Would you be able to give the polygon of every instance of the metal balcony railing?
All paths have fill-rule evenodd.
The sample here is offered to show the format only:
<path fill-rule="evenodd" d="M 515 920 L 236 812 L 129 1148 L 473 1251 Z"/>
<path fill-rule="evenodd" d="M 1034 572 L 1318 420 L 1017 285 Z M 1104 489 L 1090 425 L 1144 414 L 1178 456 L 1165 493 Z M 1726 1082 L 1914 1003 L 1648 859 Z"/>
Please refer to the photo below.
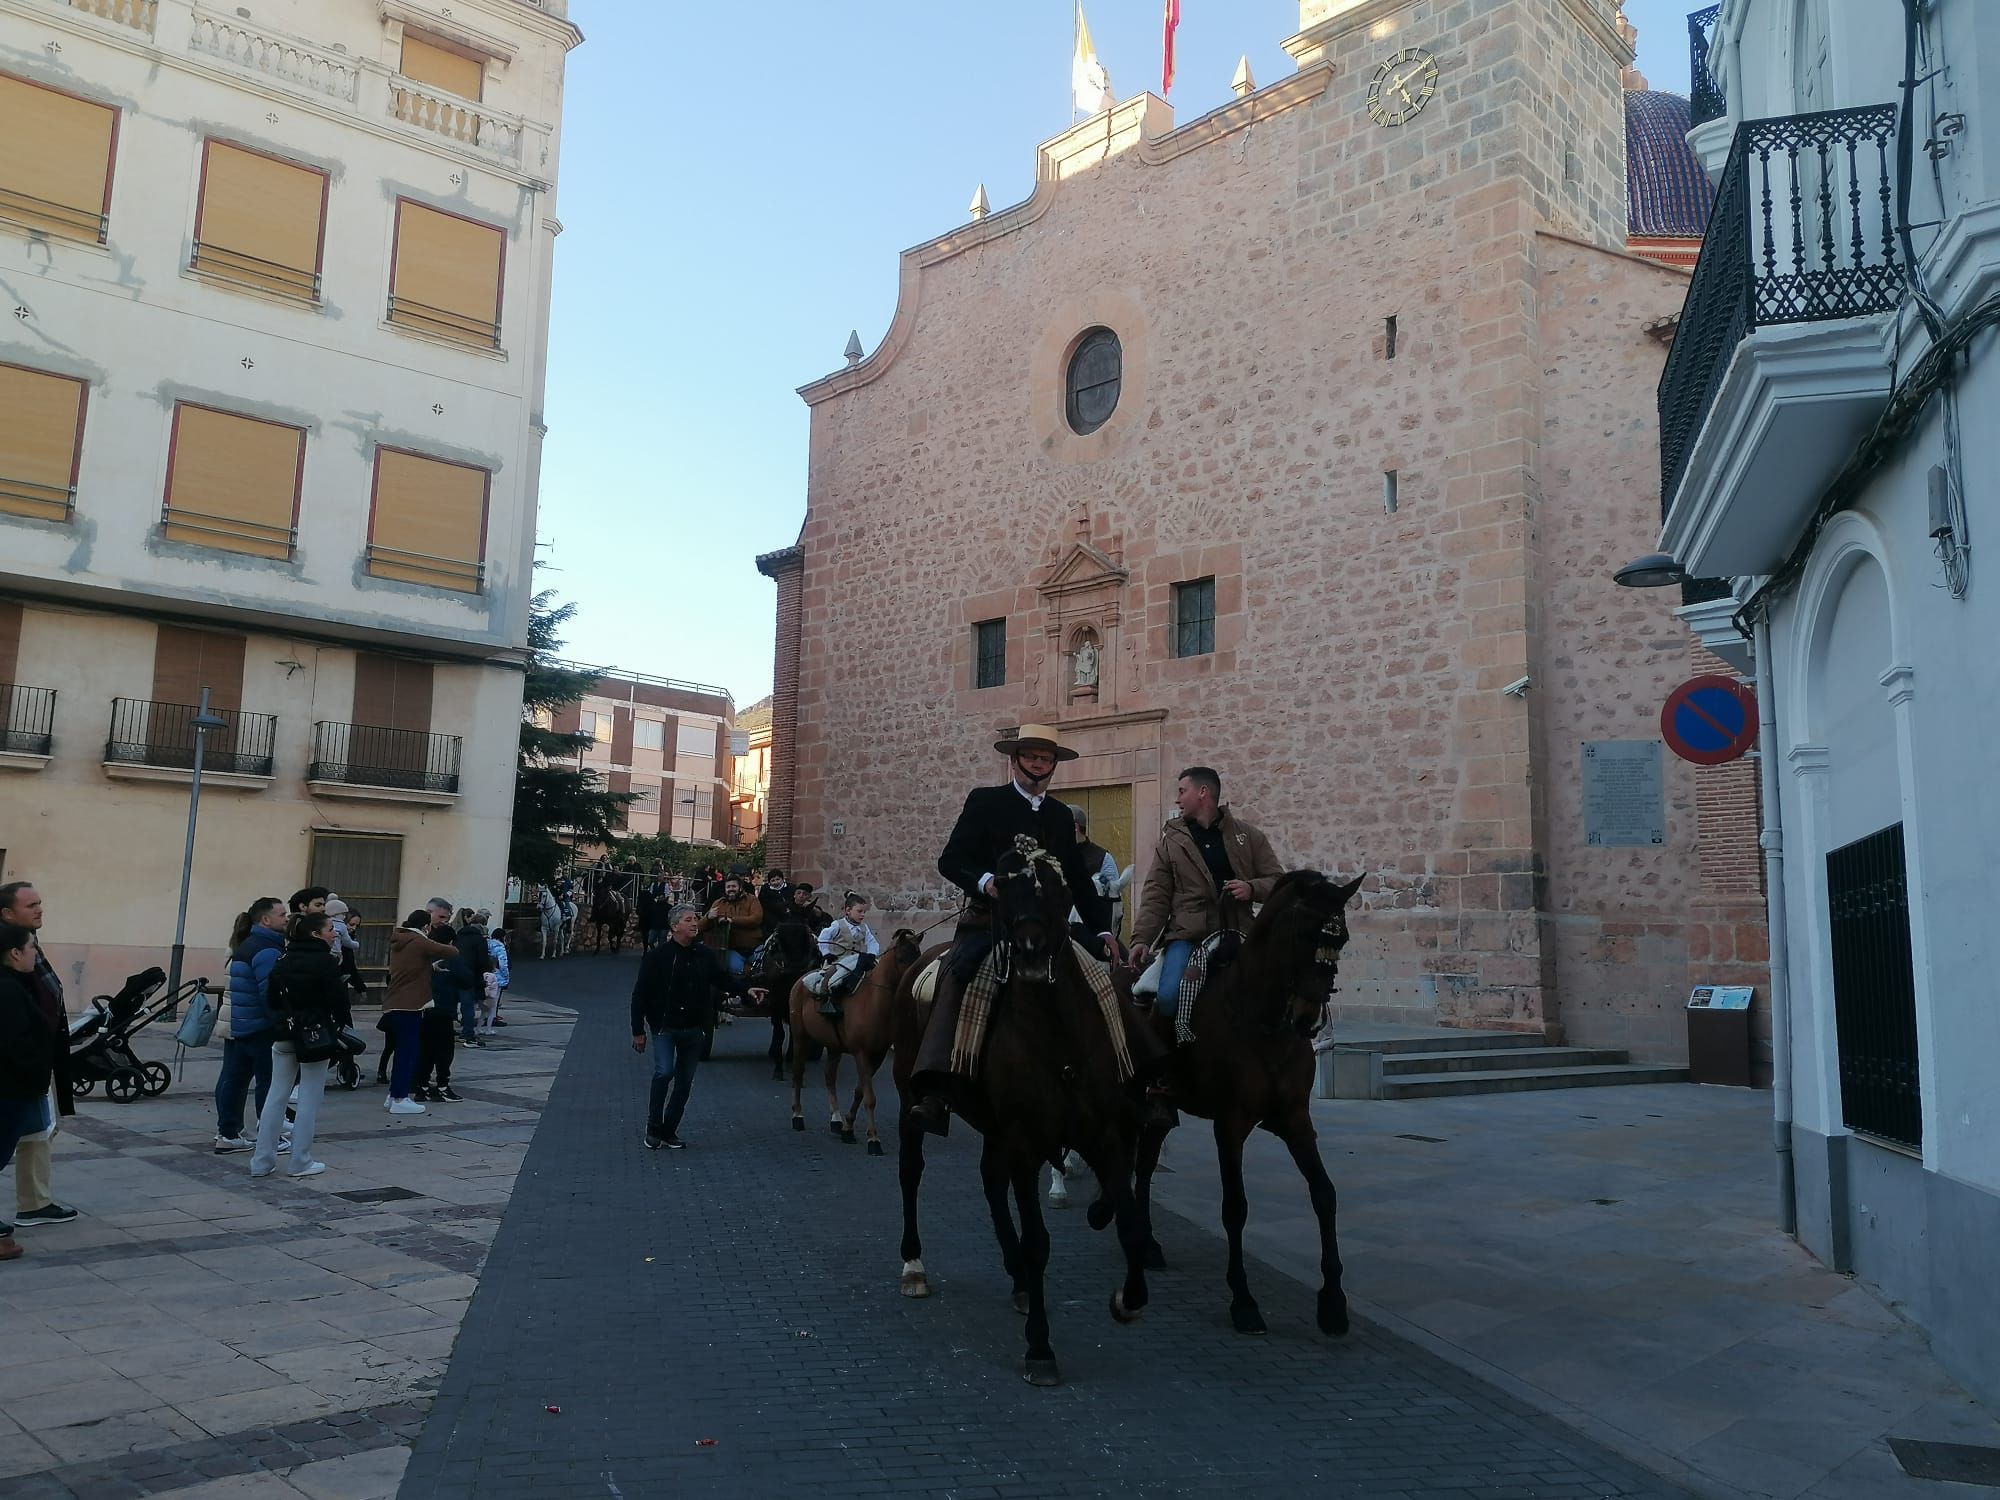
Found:
<path fill-rule="evenodd" d="M 320 300 L 321 278 L 316 270 L 285 265 L 205 242 L 195 241 L 189 269 L 226 281 L 315 303 Z"/>
<path fill-rule="evenodd" d="M 500 326 L 498 322 L 441 308 L 392 294 L 389 299 L 387 315 L 388 321 L 440 337 L 484 348 L 500 348 Z"/>
<path fill-rule="evenodd" d="M 1690 40 L 1690 124 L 1699 125 L 1724 116 L 1727 110 L 1724 88 L 1712 65 L 1712 48 L 1721 5 L 1717 4 L 1691 13 L 1687 18 Z"/>
<path fill-rule="evenodd" d="M 193 705 L 114 698 L 110 730 L 105 752 L 105 762 L 190 770 L 194 763 L 195 734 L 191 724 L 199 710 Z M 225 727 L 206 734 L 203 763 L 205 771 L 264 777 L 273 775 L 276 719 L 271 715 L 212 708 L 210 712 L 225 721 Z"/>
<path fill-rule="evenodd" d="M 51 752 L 53 719 L 56 690 L 0 683 L 0 753 L 47 756 Z"/>
<path fill-rule="evenodd" d="M 0 217 L 43 232 L 99 244 L 106 243 L 108 236 L 108 217 L 98 210 L 81 208 L 43 199 L 0 184 Z"/>
<path fill-rule="evenodd" d="M 314 726 L 313 753 L 307 780 L 357 786 L 451 794 L 459 791 L 462 742 L 459 736 L 323 721 Z"/>
<path fill-rule="evenodd" d="M 394 548 L 370 541 L 365 550 L 364 558 L 369 574 L 375 576 L 475 593 L 482 591 L 484 575 L 483 563 Z"/>
<path fill-rule="evenodd" d="M 1893 104 L 1744 122 L 1735 133 L 1700 255 L 1658 389 L 1663 513 L 1669 509 L 1736 347 L 1759 328 L 1872 315 L 1897 308 L 1905 286 L 1894 225 L 1892 151 L 1897 119 Z"/>

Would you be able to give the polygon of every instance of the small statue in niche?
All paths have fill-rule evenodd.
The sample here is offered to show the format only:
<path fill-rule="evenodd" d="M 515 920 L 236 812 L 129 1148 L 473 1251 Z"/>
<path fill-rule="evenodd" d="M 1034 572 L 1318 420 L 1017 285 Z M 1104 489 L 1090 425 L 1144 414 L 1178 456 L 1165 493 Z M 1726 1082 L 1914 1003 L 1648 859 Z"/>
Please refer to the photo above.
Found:
<path fill-rule="evenodd" d="M 1093 638 L 1084 636 L 1073 653 L 1073 685 L 1079 688 L 1093 688 L 1098 684 L 1099 666 L 1098 650 Z"/>

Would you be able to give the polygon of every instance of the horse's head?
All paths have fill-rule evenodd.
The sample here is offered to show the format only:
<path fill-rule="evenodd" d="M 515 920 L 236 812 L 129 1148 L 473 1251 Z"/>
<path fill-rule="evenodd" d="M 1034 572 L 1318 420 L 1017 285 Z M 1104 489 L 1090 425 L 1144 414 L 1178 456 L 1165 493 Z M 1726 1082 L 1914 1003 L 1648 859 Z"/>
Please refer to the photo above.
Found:
<path fill-rule="evenodd" d="M 1343 885 L 1314 870 L 1294 870 L 1280 878 L 1261 910 L 1249 939 L 1261 971 L 1259 984 L 1271 997 L 1268 1017 L 1271 1027 L 1309 1037 L 1323 1027 L 1337 975 L 1339 954 L 1350 938 L 1345 909 L 1364 879 L 1360 876 Z"/>
<path fill-rule="evenodd" d="M 1048 983 L 1052 978 L 1054 956 L 1068 940 L 1067 915 L 1073 899 L 1058 860 L 1025 834 L 997 860 L 994 871 L 996 923 L 1000 936 L 1010 945 L 1014 976 L 1030 983 Z"/>
<path fill-rule="evenodd" d="M 900 928 L 895 931 L 889 946 L 888 954 L 899 967 L 906 967 L 915 963 L 921 956 L 921 945 L 916 933 L 912 929 Z"/>

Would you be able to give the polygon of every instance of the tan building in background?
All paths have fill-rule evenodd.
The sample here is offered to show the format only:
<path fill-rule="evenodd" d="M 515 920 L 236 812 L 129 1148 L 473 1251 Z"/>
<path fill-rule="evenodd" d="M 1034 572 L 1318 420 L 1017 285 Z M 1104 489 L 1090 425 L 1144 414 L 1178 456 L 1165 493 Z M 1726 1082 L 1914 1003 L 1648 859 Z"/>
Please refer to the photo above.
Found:
<path fill-rule="evenodd" d="M 746 848 L 765 836 L 772 761 L 773 700 L 769 695 L 741 713 L 736 722 L 744 750 L 735 763 L 732 801 L 737 846 Z"/>
<path fill-rule="evenodd" d="M 392 922 L 432 894 L 498 909 L 506 879 L 539 469 L 565 54 L 581 40 L 561 0 L 298 0 L 225 14 L 180 0 L 127 4 L 0 0 L 0 279 L 9 289 L 0 350 L 0 879 L 32 878 L 47 900 L 46 939 L 78 1000 L 163 957 L 173 935 L 193 748 L 190 722 L 203 692 L 228 726 L 210 739 L 188 917 L 189 973 L 217 975 L 231 916 L 254 897 L 329 884 L 358 909 L 365 959 L 381 964 Z"/>
<path fill-rule="evenodd" d="M 778 587 L 769 858 L 786 870 L 830 869 L 871 894 L 889 924 L 952 904 L 934 861 L 966 788 L 1003 777 L 995 734 L 1025 719 L 1057 721 L 1082 758 L 1060 772 L 1055 794 L 1090 810 L 1093 835 L 1142 878 L 1181 766 L 1208 763 L 1288 863 L 1368 875 L 1340 982 L 1346 1018 L 1518 1028 L 1670 1062 L 1684 1055 L 1683 1002 L 1707 973 L 1713 926 L 1745 909 L 1734 886 L 1712 892 L 1706 864 L 1755 844 L 1754 820 L 1705 819 L 1699 777 L 1659 745 L 1658 711 L 1690 660 L 1671 600 L 1616 589 L 1611 570 L 1652 546 L 1660 518 L 1654 392 L 1686 274 L 1631 255 L 1625 148 L 1627 43 L 1613 0 L 1512 0 L 1479 6 L 1303 0 L 1294 74 L 1184 125 L 1151 94 L 1127 100 L 1042 146 L 1033 196 L 905 253 L 898 313 L 878 349 L 801 391 L 813 411 L 806 516 L 798 543 L 757 560 Z"/>
<path fill-rule="evenodd" d="M 591 733 L 593 743 L 579 754 L 579 766 L 601 773 L 610 791 L 639 793 L 641 800 L 626 808 L 619 831 L 633 835 L 666 835 L 682 841 L 717 847 L 734 847 L 732 818 L 736 731 L 733 699 L 722 687 L 606 670 L 580 703 L 564 707 L 550 722 L 559 733 Z"/>

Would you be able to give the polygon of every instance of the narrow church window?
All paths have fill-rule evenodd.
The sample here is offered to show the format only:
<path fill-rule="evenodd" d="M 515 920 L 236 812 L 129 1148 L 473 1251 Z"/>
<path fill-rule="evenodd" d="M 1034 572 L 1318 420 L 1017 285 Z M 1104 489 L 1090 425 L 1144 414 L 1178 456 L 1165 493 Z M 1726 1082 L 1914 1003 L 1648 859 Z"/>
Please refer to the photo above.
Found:
<path fill-rule="evenodd" d="M 1005 619 L 978 622 L 974 626 L 974 671 L 973 686 L 980 689 L 1001 686 L 1005 681 L 1006 625 Z"/>
<path fill-rule="evenodd" d="M 1100 327 L 1088 331 L 1079 342 L 1071 359 L 1066 379 L 1066 418 L 1071 429 L 1080 436 L 1099 430 L 1109 419 L 1118 404 L 1122 381 L 1122 347 L 1116 335 L 1108 329 Z"/>
<path fill-rule="evenodd" d="M 1171 629 L 1174 657 L 1181 658 L 1210 654 L 1214 651 L 1215 596 L 1215 579 L 1209 577 L 1176 584 L 1173 591 Z"/>
<path fill-rule="evenodd" d="M 1397 357 L 1398 341 L 1398 320 L 1396 315 L 1389 315 L 1385 320 L 1384 346 L 1386 359 L 1392 360 Z"/>
<path fill-rule="evenodd" d="M 1399 471 L 1393 470 L 1384 471 L 1383 480 L 1383 501 L 1385 513 L 1392 515 L 1397 512 L 1399 501 Z"/>

